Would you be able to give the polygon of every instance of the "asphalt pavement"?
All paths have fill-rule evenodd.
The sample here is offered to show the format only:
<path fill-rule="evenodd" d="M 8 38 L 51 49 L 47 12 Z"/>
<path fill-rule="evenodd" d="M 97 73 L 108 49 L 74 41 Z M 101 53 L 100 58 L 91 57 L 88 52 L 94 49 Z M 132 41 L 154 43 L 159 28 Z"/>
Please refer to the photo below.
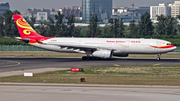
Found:
<path fill-rule="evenodd" d="M 180 65 L 180 59 L 162 59 L 159 61 L 158 61 L 155 59 L 144 59 L 126 58 L 116 58 L 108 60 L 88 60 L 84 61 L 80 59 L 82 58 L 25 58 L 7 57 L 1 57 L 0 60 L 0 77 L 4 76 L 21 75 L 25 72 L 39 73 L 49 71 L 63 70 L 73 68 L 83 68 L 88 67 L 107 66 L 119 66 L 138 65 L 166 65 L 164 66 Z"/>
<path fill-rule="evenodd" d="M 47 84 L 41 83 L 43 84 L 23 83 L 0 83 L 0 95 L 1 101 L 179 101 L 180 97 L 180 87 L 178 86 L 150 86 L 138 85 L 140 86 L 132 85 L 99 85 L 79 84 Z"/>

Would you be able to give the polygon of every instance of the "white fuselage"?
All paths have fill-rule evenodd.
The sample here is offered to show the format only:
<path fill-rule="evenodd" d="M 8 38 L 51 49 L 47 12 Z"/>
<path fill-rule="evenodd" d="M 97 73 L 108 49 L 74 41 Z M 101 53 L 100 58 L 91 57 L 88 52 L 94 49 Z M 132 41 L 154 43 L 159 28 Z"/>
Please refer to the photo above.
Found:
<path fill-rule="evenodd" d="M 104 47 L 109 49 L 113 49 L 115 51 L 113 51 L 114 53 L 123 54 L 158 54 L 170 52 L 176 49 L 176 47 L 166 48 L 157 48 L 159 47 L 168 45 L 166 44 L 170 44 L 172 43 L 164 40 L 154 39 L 137 39 L 119 38 L 52 38 L 50 39 L 43 41 L 44 40 L 39 40 L 43 42 L 43 43 L 47 43 L 51 44 L 56 43 L 56 44 L 73 45 L 82 45 L 89 46 Z M 62 47 L 54 45 L 48 45 L 42 44 L 36 43 L 38 44 L 32 44 L 32 45 L 43 49 L 60 52 L 69 52 L 86 53 L 85 51 L 77 50 L 79 49 L 74 49 L 66 47 Z M 155 47 L 152 47 L 153 46 Z"/>

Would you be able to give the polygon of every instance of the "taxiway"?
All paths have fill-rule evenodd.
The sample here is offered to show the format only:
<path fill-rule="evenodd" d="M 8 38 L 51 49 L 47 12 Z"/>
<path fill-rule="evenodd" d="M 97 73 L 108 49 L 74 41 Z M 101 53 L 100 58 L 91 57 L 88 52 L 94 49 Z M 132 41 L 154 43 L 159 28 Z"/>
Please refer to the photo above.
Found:
<path fill-rule="evenodd" d="M 74 67 L 83 68 L 87 67 L 104 66 L 119 66 L 136 65 L 167 65 L 171 66 L 176 65 L 180 65 L 180 59 L 163 59 L 159 61 L 158 61 L 155 59 L 144 59 L 126 58 L 116 58 L 109 60 L 92 60 L 82 61 L 81 58 L 18 58 L 8 57 L 2 58 L 1 56 L 0 61 L 0 72 L 18 71 L 21 70 L 37 69 L 50 68 L 76 68 Z"/>

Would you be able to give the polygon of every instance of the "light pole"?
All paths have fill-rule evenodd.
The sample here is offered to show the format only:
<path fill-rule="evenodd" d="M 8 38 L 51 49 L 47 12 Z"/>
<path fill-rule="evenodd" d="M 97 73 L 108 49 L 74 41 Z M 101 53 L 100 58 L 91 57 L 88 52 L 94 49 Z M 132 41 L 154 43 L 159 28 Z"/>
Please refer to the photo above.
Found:
<path fill-rule="evenodd" d="M 130 5 L 132 5 L 131 12 L 132 10 L 132 20 L 134 20 L 134 13 L 135 9 L 134 8 L 134 3 Z"/>

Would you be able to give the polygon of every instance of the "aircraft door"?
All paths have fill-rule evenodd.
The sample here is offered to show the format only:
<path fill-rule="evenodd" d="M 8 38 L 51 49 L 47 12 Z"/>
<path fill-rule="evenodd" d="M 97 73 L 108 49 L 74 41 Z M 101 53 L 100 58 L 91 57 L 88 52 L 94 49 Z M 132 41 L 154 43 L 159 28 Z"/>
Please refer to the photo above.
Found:
<path fill-rule="evenodd" d="M 154 49 L 158 51 L 161 46 L 161 41 L 157 41 L 157 48 Z"/>
<path fill-rule="evenodd" d="M 125 47 L 129 47 L 130 43 L 130 41 L 128 39 L 125 43 Z"/>
<path fill-rule="evenodd" d="M 126 40 L 125 43 L 125 51 L 127 52 L 131 52 L 130 45 L 131 40 L 130 42 L 130 40 Z"/>
<path fill-rule="evenodd" d="M 161 47 L 161 41 L 157 41 L 157 46 L 160 47 Z"/>

